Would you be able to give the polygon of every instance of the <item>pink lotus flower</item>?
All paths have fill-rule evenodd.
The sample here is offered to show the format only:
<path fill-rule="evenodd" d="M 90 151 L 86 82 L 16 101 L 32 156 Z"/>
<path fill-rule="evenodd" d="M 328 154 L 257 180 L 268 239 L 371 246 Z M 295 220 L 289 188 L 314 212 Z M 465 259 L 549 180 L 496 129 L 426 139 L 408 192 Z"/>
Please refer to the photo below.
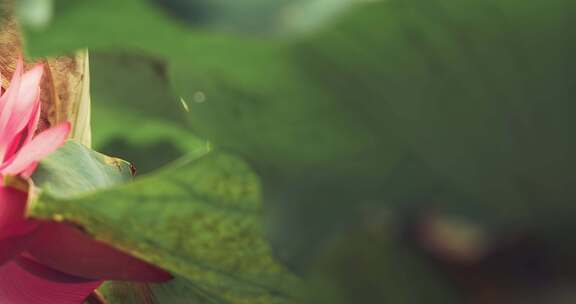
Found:
<path fill-rule="evenodd" d="M 40 82 L 43 72 L 43 65 L 37 65 L 23 74 L 23 61 L 19 60 L 9 87 L 0 95 L 0 303 L 19 304 L 80 304 L 104 280 L 125 280 L 145 282 L 165 281 L 171 278 L 170 274 L 149 264 L 132 257 L 109 246 L 91 239 L 78 229 L 70 225 L 59 223 L 35 221 L 26 218 L 25 213 L 28 194 L 3 184 L 6 176 L 30 177 L 40 160 L 63 145 L 70 131 L 70 123 L 65 123 L 43 131 L 37 134 L 41 107 L 40 96 Z"/>

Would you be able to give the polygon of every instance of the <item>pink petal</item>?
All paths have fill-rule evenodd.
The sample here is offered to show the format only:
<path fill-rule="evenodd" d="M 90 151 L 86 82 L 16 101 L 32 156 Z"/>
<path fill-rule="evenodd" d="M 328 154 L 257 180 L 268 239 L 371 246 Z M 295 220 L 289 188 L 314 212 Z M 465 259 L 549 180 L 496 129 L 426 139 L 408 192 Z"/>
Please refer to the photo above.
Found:
<path fill-rule="evenodd" d="M 26 193 L 15 189 L 10 187 L 0 185 L 0 234 L 8 227 L 19 223 L 24 221 L 25 212 L 27 197 Z"/>
<path fill-rule="evenodd" d="M 17 133 L 23 130 L 34 116 L 34 110 L 40 102 L 40 81 L 44 70 L 42 65 L 38 65 L 23 75 L 19 90 L 18 96 L 7 102 L 12 103 L 11 108 L 7 107 L 6 111 L 11 110 L 8 121 L 2 133 L 2 136 L 7 136 L 11 138 Z"/>
<path fill-rule="evenodd" d="M 0 186 L 0 266 L 25 249 L 32 238 L 37 227 L 37 223 L 25 221 L 25 211 L 27 198 L 27 194 L 9 187 Z"/>
<path fill-rule="evenodd" d="M 23 143 L 23 137 L 25 132 L 23 131 L 13 137 L 11 142 L 5 151 L 5 154 L 3 159 L 1 159 L 0 163 L 1 163 L 9 159 L 14 156 L 17 151 L 19 150 Z"/>
<path fill-rule="evenodd" d="M 169 280 L 173 277 L 167 272 L 118 250 L 104 243 L 94 240 L 78 229 L 68 224 L 49 222 L 43 224 L 38 233 L 28 248 L 28 252 L 41 263 L 47 266 L 72 275 L 93 279 L 114 280 L 123 280 L 145 282 L 161 282 Z"/>
<path fill-rule="evenodd" d="M 10 85 L 7 90 L 0 98 L 0 130 L 3 131 L 0 135 L 0 159 L 4 159 L 5 152 L 12 140 L 12 137 L 4 131 L 8 126 L 8 122 L 12 116 L 13 108 L 18 100 L 18 94 L 20 90 L 23 66 L 23 62 L 21 58 L 17 62 L 16 69 L 11 80 Z"/>
<path fill-rule="evenodd" d="M 5 263 L 9 262 L 26 250 L 30 242 L 34 238 L 37 226 L 31 225 L 29 226 L 22 226 L 15 229 L 10 229 L 11 236 L 6 238 L 0 239 L 0 266 L 4 265 Z"/>
<path fill-rule="evenodd" d="M 0 173 L 8 175 L 16 175 L 27 169 L 28 167 L 59 148 L 59 147 L 63 145 L 68 136 L 71 127 L 69 123 L 64 123 L 44 131 L 36 136 L 28 143 L 21 148 L 15 156 L 1 166 L 0 167 Z"/>
<path fill-rule="evenodd" d="M 133 257 L 104 243 L 94 240 L 78 229 L 68 224 L 49 222 L 42 225 L 33 241 L 29 245 L 28 252 L 44 265 L 69 274 L 90 279 L 119 280 L 146 282 L 161 282 L 169 280 L 173 277 L 167 272 L 157 267 Z"/>
<path fill-rule="evenodd" d="M 20 111 L 24 111 L 29 114 L 29 110 L 37 99 L 40 92 L 40 86 L 42 75 L 43 77 L 44 68 L 42 64 L 37 64 L 31 69 L 24 73 L 18 95 L 18 100 L 17 104 L 14 108 L 14 113 L 12 114 L 23 113 Z M 27 122 L 28 118 L 23 121 Z"/>
<path fill-rule="evenodd" d="M 0 303 L 15 304 L 78 304 L 83 303 L 84 299 L 95 289 L 102 283 L 98 281 L 89 281 L 71 276 L 52 270 L 33 261 L 25 258 L 19 258 L 0 267 Z"/>
<path fill-rule="evenodd" d="M 41 107 L 41 103 L 39 101 L 34 104 L 30 118 L 26 127 L 18 135 L 13 138 L 11 143 L 8 149 L 5 153 L 4 159 L 1 161 L 6 161 L 15 155 L 18 150 L 25 144 L 31 141 L 38 127 Z"/>

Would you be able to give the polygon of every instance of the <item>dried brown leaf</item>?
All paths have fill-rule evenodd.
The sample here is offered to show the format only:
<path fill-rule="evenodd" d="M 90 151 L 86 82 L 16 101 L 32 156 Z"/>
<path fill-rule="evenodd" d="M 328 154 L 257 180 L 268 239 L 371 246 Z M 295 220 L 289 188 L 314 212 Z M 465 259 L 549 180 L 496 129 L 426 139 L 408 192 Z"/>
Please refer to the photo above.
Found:
<path fill-rule="evenodd" d="M 25 65 L 28 67 L 38 62 L 44 63 L 45 71 L 41 86 L 42 92 L 41 98 L 42 110 L 39 131 L 66 121 L 72 122 L 72 129 L 71 138 L 76 140 L 89 147 L 91 143 L 89 77 L 89 58 L 87 50 L 81 50 L 72 55 L 49 58 L 41 58 Z M 2 76 L 1 84 L 5 89 L 8 85 L 10 77 L 14 71 L 17 59 L 23 52 L 22 41 L 19 27 L 13 16 L 10 1 L 0 1 L 0 72 Z"/>

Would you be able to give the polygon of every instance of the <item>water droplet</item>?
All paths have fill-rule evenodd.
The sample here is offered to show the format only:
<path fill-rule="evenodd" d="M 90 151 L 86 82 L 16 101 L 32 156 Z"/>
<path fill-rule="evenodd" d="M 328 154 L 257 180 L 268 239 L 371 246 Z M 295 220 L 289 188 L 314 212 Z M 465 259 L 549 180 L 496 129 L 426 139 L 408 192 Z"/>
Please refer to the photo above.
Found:
<path fill-rule="evenodd" d="M 194 102 L 198 103 L 202 103 L 206 101 L 206 97 L 205 93 L 201 91 L 198 91 L 194 93 L 193 98 Z"/>

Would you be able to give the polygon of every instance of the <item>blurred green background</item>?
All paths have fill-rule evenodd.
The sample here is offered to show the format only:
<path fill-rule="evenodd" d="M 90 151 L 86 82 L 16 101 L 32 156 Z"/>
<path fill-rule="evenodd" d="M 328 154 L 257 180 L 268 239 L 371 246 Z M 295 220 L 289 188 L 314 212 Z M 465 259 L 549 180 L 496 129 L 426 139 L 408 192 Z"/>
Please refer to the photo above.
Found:
<path fill-rule="evenodd" d="M 169 176 L 176 176 L 191 188 L 204 180 L 203 174 L 222 174 L 224 190 L 227 181 L 249 169 L 260 194 L 252 200 L 264 205 L 249 217 L 262 228 L 258 246 L 270 246 L 274 260 L 281 264 L 291 283 L 257 282 L 259 271 L 250 271 L 252 240 L 228 249 L 225 238 L 209 225 L 194 226 L 179 233 L 205 236 L 214 246 L 196 256 L 221 273 L 214 277 L 183 271 L 181 280 L 154 288 L 158 303 L 551 303 L 573 303 L 574 271 L 573 225 L 575 198 L 576 141 L 573 137 L 576 88 L 574 2 L 566 0 L 517 1 L 513 0 L 250 0 L 98 0 L 20 0 L 17 6 L 29 56 L 56 55 L 87 47 L 90 51 L 94 150 L 131 161 L 148 179 L 140 183 L 158 190 L 154 198 L 171 201 Z M 175 160 L 200 158 L 221 151 L 250 167 L 241 170 L 217 159 L 218 169 L 185 169 L 172 165 Z M 211 208 L 205 215 L 216 223 L 227 222 L 228 216 L 212 218 Z M 225 259 L 237 260 L 242 270 L 226 264 Z M 208 196 L 220 189 L 203 189 Z M 239 229 L 237 238 L 247 236 Z"/>

